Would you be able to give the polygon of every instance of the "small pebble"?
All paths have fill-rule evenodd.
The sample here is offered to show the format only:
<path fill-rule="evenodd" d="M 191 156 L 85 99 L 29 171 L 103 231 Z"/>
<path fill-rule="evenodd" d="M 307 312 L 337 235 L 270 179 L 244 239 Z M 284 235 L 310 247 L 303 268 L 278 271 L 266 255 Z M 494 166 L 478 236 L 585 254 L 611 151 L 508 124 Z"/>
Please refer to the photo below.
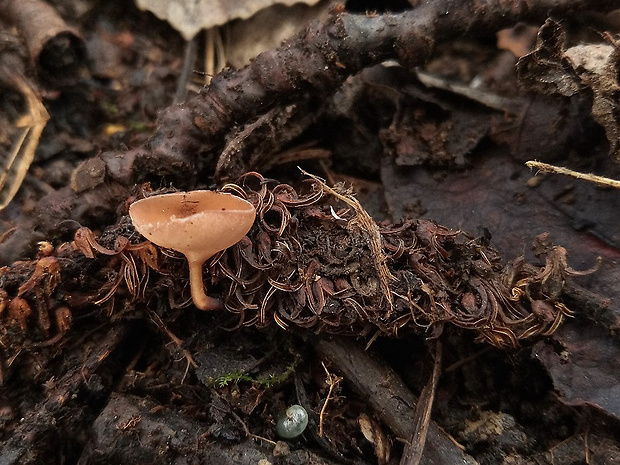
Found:
<path fill-rule="evenodd" d="M 531 177 L 527 180 L 527 184 L 528 186 L 533 188 L 538 186 L 543 182 L 544 178 L 544 176 L 541 176 L 540 175 Z"/>
<path fill-rule="evenodd" d="M 273 456 L 275 457 L 279 457 L 286 456 L 290 454 L 290 448 L 288 443 L 284 441 L 278 441 L 274 447 L 273 452 Z"/>

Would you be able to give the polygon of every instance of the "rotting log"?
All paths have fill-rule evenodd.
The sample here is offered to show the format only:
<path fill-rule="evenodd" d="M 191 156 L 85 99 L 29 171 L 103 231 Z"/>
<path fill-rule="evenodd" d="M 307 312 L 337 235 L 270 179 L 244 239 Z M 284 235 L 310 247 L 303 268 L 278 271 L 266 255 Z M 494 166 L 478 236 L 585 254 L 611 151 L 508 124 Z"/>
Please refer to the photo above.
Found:
<path fill-rule="evenodd" d="M 346 383 L 364 399 L 381 420 L 399 437 L 406 439 L 410 438 L 416 425 L 412 420 L 418 399 L 405 385 L 401 378 L 387 365 L 371 355 L 358 344 L 341 338 L 335 338 L 331 340 L 321 339 L 314 345 L 318 354 L 323 360 L 330 362 L 330 368 L 343 376 Z M 473 464 L 477 463 L 474 459 L 463 451 L 447 434 L 431 421 L 429 426 L 424 454 L 420 463 L 426 465 Z"/>
<path fill-rule="evenodd" d="M 23 37 L 27 45 L 32 60 L 42 81 L 55 87 L 62 87 L 76 84 L 86 69 L 86 47 L 79 33 L 67 24 L 51 5 L 41 0 L 0 0 L 0 18 L 15 26 Z"/>

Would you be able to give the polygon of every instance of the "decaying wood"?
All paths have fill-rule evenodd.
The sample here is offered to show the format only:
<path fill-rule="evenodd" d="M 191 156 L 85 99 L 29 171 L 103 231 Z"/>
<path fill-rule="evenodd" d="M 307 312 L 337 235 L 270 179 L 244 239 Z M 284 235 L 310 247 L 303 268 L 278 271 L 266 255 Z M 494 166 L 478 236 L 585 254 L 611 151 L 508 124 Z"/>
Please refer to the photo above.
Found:
<path fill-rule="evenodd" d="M 272 107 L 275 101 L 281 104 L 293 101 L 311 88 L 318 96 L 331 94 L 348 77 L 373 64 L 396 57 L 404 66 L 412 68 L 426 62 L 437 44 L 467 34 L 480 34 L 494 32 L 518 21 L 540 19 L 549 14 L 563 14 L 590 8 L 604 10 L 619 6 L 618 1 L 515 1 L 507 2 L 494 0 L 475 3 L 449 0 L 424 3 L 410 12 L 372 16 L 345 14 L 337 15 L 327 24 L 314 24 L 278 49 L 260 54 L 250 65 L 236 72 L 226 71 L 214 77 L 210 85 L 205 91 L 182 107 L 163 116 L 160 124 L 165 125 L 168 117 L 185 128 L 200 129 L 198 138 L 186 152 L 200 154 L 232 126 L 263 112 Z M 235 178 L 242 173 L 220 173 Z M 163 151 L 168 144 L 161 139 Z"/>
<path fill-rule="evenodd" d="M 127 329 L 122 327 L 113 328 L 97 337 L 92 337 L 82 348 L 84 360 L 74 365 L 62 378 L 49 380 L 49 389 L 44 399 L 27 414 L 9 437 L 5 440 L 0 448 L 0 462 L 4 465 L 21 465 L 59 462 L 62 451 L 58 446 L 71 447 L 70 443 L 57 436 L 59 430 L 72 431 L 75 439 L 80 436 L 82 425 L 93 412 L 83 406 L 72 406 L 79 394 L 87 395 L 91 388 L 89 383 L 94 382 L 94 390 L 97 389 L 96 373 L 121 342 L 127 333 Z M 58 451 L 59 457 L 49 457 L 49 450 Z M 72 414 L 66 414 L 71 410 Z"/>
<path fill-rule="evenodd" d="M 318 101 L 333 93 L 348 77 L 373 64 L 396 57 L 406 67 L 421 65 L 430 57 L 437 44 L 465 35 L 491 33 L 520 21 L 544 19 L 549 14 L 560 16 L 590 9 L 606 11 L 620 6 L 618 0 L 539 0 L 535 2 L 523 0 L 488 0 L 481 2 L 444 0 L 424 3 L 412 11 L 399 14 L 371 15 L 337 14 L 326 24 L 314 24 L 276 50 L 261 54 L 248 66 L 238 71 L 226 70 L 216 76 L 205 90 L 182 105 L 170 107 L 162 113 L 157 130 L 146 146 L 123 153 L 104 153 L 107 179 L 130 185 L 152 175 L 168 175 L 180 181 L 194 176 L 197 161 L 202 167 L 205 162 L 212 167 L 226 135 L 235 127 L 272 108 L 293 102 L 310 91 Z M 63 219 L 81 220 L 76 213 L 66 212 L 53 224 L 44 217 L 37 217 L 31 227 L 18 228 L 15 239 L 8 237 L 0 247 L 0 257 L 10 262 L 27 253 L 28 235 L 31 230 L 52 231 Z M 218 172 L 219 180 L 236 178 L 241 172 Z M 75 210 L 83 213 L 91 208 L 82 202 Z"/>
<path fill-rule="evenodd" d="M 64 86 L 76 83 L 85 67 L 86 52 L 85 45 L 79 33 L 73 28 L 68 26 L 50 4 L 40 0 L 0 0 L 0 16 L 10 24 L 15 25 L 25 40 L 32 60 L 36 67 L 42 80 L 57 86 Z"/>
<path fill-rule="evenodd" d="M 315 346 L 320 357 L 329 362 L 330 369 L 343 376 L 345 380 L 368 404 L 391 430 L 400 438 L 409 439 L 414 432 L 416 425 L 412 420 L 418 399 L 404 384 L 398 375 L 386 364 L 373 357 L 358 344 L 350 340 L 340 339 L 327 340 L 322 338 Z M 462 451 L 432 420 L 429 426 L 424 455 L 420 463 L 427 465 L 472 464 L 477 463 L 472 457 Z"/>

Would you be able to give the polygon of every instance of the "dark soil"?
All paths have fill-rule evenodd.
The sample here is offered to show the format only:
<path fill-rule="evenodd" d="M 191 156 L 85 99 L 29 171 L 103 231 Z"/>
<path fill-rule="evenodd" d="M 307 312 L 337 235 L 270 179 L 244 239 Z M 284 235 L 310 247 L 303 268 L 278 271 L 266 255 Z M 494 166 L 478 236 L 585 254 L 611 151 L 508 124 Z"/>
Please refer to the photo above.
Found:
<path fill-rule="evenodd" d="M 35 70 L 22 38 L 7 30 L 0 69 L 0 144 L 7 154 L 26 103 L 7 77 L 19 71 L 39 92 L 50 117 L 21 188 L 0 216 L 0 464 L 203 464 L 397 464 L 408 443 L 425 447 L 420 464 L 620 464 L 620 341 L 620 249 L 620 191 L 557 175 L 534 175 L 523 163 L 534 159 L 620 180 L 614 112 L 600 113 L 603 100 L 617 104 L 619 86 L 571 64 L 569 47 L 576 44 L 613 44 L 619 24 L 607 1 L 599 13 L 559 8 L 560 23 L 547 22 L 534 43 L 547 14 L 523 13 L 533 27 L 519 26 L 514 42 L 537 50 L 520 62 L 510 51 L 498 48 L 495 33 L 517 14 L 494 22 L 495 1 L 476 33 L 449 40 L 445 25 L 429 42 L 419 61 L 404 51 L 386 51 L 384 43 L 355 56 L 357 42 L 338 51 L 355 54 L 323 76 L 283 67 L 279 83 L 251 82 L 260 71 L 225 71 L 214 80 L 212 90 L 196 96 L 204 63 L 170 26 L 124 1 L 58 0 L 49 3 L 83 39 L 83 65 L 67 71 L 74 79 L 59 80 Z M 203 272 L 209 294 L 222 302 L 222 311 L 201 311 L 192 305 L 184 256 L 145 241 L 132 226 L 127 207 L 136 199 L 169 191 L 216 188 L 248 198 L 259 212 L 255 226 L 240 243 L 210 260 Z M 293 403 L 305 407 L 310 420 L 303 434 L 290 440 L 277 437 L 276 423 Z M 368 12 L 337 27 L 393 18 L 372 2 L 349 2 L 347 11 Z M 317 27 L 288 44 L 291 57 L 300 43 L 322 56 L 326 49 L 310 46 L 324 32 Z M 276 76 L 278 52 L 252 65 Z M 439 383 L 432 383 L 437 354 L 441 354 Z M 393 2 L 390 11 L 408 10 L 407 2 Z M 619 53 L 611 51 L 608 66 L 617 66 Z M 185 81 L 182 73 L 187 66 L 196 71 Z"/>

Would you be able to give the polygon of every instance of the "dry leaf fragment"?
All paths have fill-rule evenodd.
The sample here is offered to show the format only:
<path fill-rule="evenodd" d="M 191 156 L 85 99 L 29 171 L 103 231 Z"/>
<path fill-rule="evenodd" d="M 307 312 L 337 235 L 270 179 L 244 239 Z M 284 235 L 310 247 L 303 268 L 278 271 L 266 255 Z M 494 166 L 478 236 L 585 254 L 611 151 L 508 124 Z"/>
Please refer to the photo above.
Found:
<path fill-rule="evenodd" d="M 582 322 L 568 324 L 553 336 L 553 343 L 541 340 L 533 348 L 533 354 L 547 370 L 561 401 L 568 405 L 591 406 L 616 419 L 620 419 L 620 378 L 618 374 L 618 366 L 620 362 L 620 344 L 609 333 L 607 329 L 589 323 Z"/>
<path fill-rule="evenodd" d="M 611 36 L 603 36 L 610 42 L 581 44 L 569 47 L 569 41 L 564 26 L 550 19 L 539 30 L 536 49 L 531 53 L 521 58 L 516 66 L 520 81 L 529 89 L 549 95 L 557 94 L 567 97 L 580 95 L 591 100 L 591 113 L 594 120 L 604 128 L 610 146 L 608 151 L 616 160 L 620 160 L 620 132 L 617 127 L 620 120 L 617 109 L 618 94 L 620 87 L 616 71 L 620 58 L 619 46 Z"/>
<path fill-rule="evenodd" d="M 26 106 L 26 113 L 14 124 L 17 129 L 10 152 L 0 157 L 0 210 L 4 209 L 11 201 L 19 189 L 32 163 L 41 134 L 49 118 L 48 114 L 33 86 L 20 74 L 14 74 L 12 86 L 23 95 Z"/>
<path fill-rule="evenodd" d="M 240 68 L 246 65 L 254 57 L 265 51 L 277 48 L 284 40 L 294 35 L 306 27 L 312 20 L 326 21 L 334 2 L 326 0 L 322 0 L 295 4 L 291 6 L 276 4 L 271 7 L 263 9 L 245 21 L 236 21 L 231 24 L 226 39 L 226 59 L 229 65 L 236 68 Z"/>
<path fill-rule="evenodd" d="M 235 19 L 247 19 L 259 11 L 275 4 L 283 4 L 288 6 L 298 3 L 305 3 L 313 6 L 318 0 L 200 0 L 136 0 L 138 7 L 143 10 L 148 10 L 161 19 L 168 21 L 186 40 L 190 40 L 202 29 L 207 29 L 227 23 Z"/>
<path fill-rule="evenodd" d="M 388 438 L 378 422 L 362 412 L 358 418 L 358 422 L 360 429 L 366 440 L 368 440 L 374 447 L 376 456 L 379 464 L 385 464 L 389 463 L 391 452 L 391 446 Z"/>

